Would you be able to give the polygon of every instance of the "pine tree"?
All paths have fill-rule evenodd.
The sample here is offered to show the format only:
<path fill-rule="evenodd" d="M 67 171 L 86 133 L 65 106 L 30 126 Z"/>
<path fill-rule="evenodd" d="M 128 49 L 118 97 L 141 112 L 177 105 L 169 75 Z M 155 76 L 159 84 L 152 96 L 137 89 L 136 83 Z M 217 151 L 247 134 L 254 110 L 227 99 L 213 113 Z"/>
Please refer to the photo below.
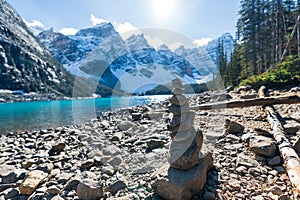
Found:
<path fill-rule="evenodd" d="M 241 6 L 239 13 L 239 18 L 237 24 L 237 39 L 239 43 L 236 47 L 240 49 L 234 52 L 233 56 L 236 60 L 238 57 L 241 69 L 240 78 L 246 78 L 252 75 L 256 75 L 264 72 L 270 68 L 279 64 L 286 55 L 293 55 L 297 54 L 300 55 L 300 30 L 299 26 L 296 26 L 297 36 L 291 38 L 292 30 L 295 25 L 300 12 L 299 7 L 299 0 L 241 0 L 240 4 Z M 234 68 L 232 65 L 228 68 Z M 230 78 L 231 81 L 234 80 Z"/>

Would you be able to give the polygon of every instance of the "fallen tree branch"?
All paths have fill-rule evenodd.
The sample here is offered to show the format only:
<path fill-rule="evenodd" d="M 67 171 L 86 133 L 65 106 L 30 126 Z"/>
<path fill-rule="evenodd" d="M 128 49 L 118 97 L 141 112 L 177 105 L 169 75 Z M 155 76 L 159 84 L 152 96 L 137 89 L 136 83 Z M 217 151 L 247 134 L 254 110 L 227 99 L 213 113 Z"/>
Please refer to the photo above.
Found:
<path fill-rule="evenodd" d="M 277 143 L 282 158 L 284 162 L 284 166 L 286 170 L 290 180 L 294 188 L 294 193 L 296 196 L 300 195 L 300 161 L 299 157 L 293 148 L 291 144 L 287 138 L 285 136 L 286 133 L 279 119 L 278 114 L 275 110 L 273 106 L 265 106 L 264 109 L 268 116 L 268 120 L 270 124 L 272 129 L 272 133 L 273 137 Z M 265 87 L 261 87 L 259 91 L 259 97 L 263 97 L 265 93 Z"/>
<path fill-rule="evenodd" d="M 294 96 L 290 96 L 270 97 L 262 97 L 254 99 L 239 100 L 233 101 L 218 102 L 214 103 L 203 104 L 198 106 L 193 106 L 189 108 L 192 110 L 211 110 L 216 109 L 235 108 L 245 107 L 258 106 L 262 106 L 280 104 L 299 104 L 300 102 L 300 97 L 296 95 L 292 95 Z"/>

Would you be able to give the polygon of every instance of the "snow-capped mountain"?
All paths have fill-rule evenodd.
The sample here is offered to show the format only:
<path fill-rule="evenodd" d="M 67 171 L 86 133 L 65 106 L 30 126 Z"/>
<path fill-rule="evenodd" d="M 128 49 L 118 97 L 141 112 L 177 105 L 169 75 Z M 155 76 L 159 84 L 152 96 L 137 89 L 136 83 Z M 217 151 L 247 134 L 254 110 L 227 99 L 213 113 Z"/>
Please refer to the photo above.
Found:
<path fill-rule="evenodd" d="M 43 44 L 50 50 L 54 57 L 58 59 L 63 65 L 71 65 L 76 62 L 78 62 L 85 58 L 87 54 L 96 48 L 103 40 L 116 34 L 116 33 L 113 27 L 110 23 L 103 23 L 92 28 L 88 28 L 79 30 L 75 35 L 69 36 L 64 35 L 61 33 L 55 32 L 51 29 L 40 33 L 38 37 Z"/>
<path fill-rule="evenodd" d="M 160 48 L 156 49 L 150 45 L 145 38 L 144 34 L 140 34 L 132 35 L 124 41 L 111 24 L 103 22 L 95 27 L 79 30 L 76 35 L 71 36 L 67 36 L 60 33 L 56 33 L 51 30 L 43 32 L 38 35 L 41 41 L 64 66 L 70 72 L 77 75 L 90 77 L 109 87 L 128 92 L 144 92 L 149 89 L 152 89 L 159 84 L 164 85 L 168 83 L 173 79 L 177 77 L 181 78 L 186 83 L 202 83 L 211 80 L 216 71 L 216 66 L 209 55 L 203 47 L 191 49 L 180 47 L 173 52 L 169 49 L 167 45 L 162 45 Z M 212 44 L 210 50 L 213 51 Z"/>
<path fill-rule="evenodd" d="M 231 34 L 229 33 L 224 33 L 218 38 L 211 41 L 205 46 L 204 47 L 206 51 L 207 51 L 212 58 L 215 63 L 217 60 L 218 54 L 218 50 L 219 42 L 223 42 L 224 50 L 225 53 L 227 57 L 227 60 L 229 63 L 231 55 L 234 49 L 235 42 Z"/>
<path fill-rule="evenodd" d="M 72 78 L 63 67 L 38 40 L 33 35 L 29 30 L 23 20 L 5 0 L 0 0 L 0 88 L 3 89 L 31 91 L 42 91 L 46 92 L 49 91 L 71 95 L 71 87 Z"/>

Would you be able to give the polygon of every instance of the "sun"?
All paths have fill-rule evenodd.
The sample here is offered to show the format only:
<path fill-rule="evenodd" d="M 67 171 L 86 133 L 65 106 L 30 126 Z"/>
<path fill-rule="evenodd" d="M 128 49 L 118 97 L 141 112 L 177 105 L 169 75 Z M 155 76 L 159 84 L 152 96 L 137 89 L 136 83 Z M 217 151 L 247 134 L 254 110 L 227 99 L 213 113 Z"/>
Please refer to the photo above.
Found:
<path fill-rule="evenodd" d="M 172 13 L 174 6 L 174 0 L 152 0 L 153 2 L 153 6 L 154 12 L 156 17 L 160 19 L 167 19 Z"/>

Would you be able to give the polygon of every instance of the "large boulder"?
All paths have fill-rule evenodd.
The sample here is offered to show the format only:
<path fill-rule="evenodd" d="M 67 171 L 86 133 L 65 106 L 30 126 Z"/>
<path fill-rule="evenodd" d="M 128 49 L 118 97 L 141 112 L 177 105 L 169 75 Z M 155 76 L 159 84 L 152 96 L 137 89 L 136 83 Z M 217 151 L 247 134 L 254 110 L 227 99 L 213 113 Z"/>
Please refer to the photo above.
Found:
<path fill-rule="evenodd" d="M 263 136 L 261 136 L 257 135 L 250 138 L 250 144 L 249 142 L 250 148 L 251 150 L 256 153 L 262 155 L 272 158 L 279 154 L 278 153 L 276 142 L 274 139 Z"/>
<path fill-rule="evenodd" d="M 167 168 L 165 167 L 152 176 L 157 180 L 152 184 L 152 188 L 155 193 L 159 195 L 165 199 L 172 200 L 183 200 L 190 199 L 194 195 L 203 189 L 206 182 L 207 171 L 213 166 L 213 159 L 210 153 L 200 159 L 200 163 L 192 168 L 186 170 L 176 169 L 171 167 Z"/>

